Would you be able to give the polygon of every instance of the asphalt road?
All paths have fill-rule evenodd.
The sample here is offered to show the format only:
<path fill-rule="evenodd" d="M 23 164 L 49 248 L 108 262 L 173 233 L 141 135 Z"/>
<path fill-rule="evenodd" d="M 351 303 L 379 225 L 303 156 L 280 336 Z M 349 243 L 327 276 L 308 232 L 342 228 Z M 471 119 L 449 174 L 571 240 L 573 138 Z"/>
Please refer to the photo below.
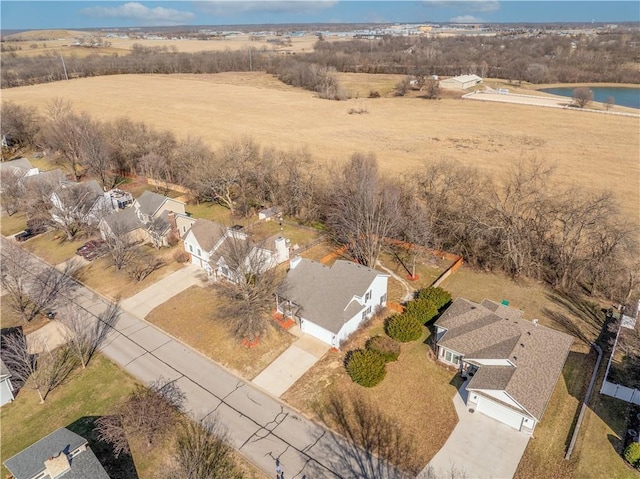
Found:
<path fill-rule="evenodd" d="M 176 381 L 186 396 L 186 408 L 194 418 L 215 414 L 226 427 L 231 444 L 254 464 L 270 476 L 275 473 L 275 458 L 279 458 L 286 478 L 310 479 L 333 478 L 401 478 L 401 474 L 385 463 L 355 447 L 342 437 L 307 419 L 277 400 L 176 340 L 149 323 L 124 312 L 102 348 L 104 354 L 144 384 L 162 378 Z M 68 301 L 96 315 L 107 309 L 108 301 L 79 284 Z M 2 238 L 2 248 L 9 240 Z M 43 262 L 33 256 L 33 262 Z"/>

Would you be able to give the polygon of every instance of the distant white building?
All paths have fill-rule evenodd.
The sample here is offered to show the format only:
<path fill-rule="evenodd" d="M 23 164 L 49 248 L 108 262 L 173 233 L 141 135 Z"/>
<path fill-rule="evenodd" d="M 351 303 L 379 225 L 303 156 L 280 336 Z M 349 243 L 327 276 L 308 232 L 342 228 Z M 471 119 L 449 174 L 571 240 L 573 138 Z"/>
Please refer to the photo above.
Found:
<path fill-rule="evenodd" d="M 441 80 L 439 84 L 441 88 L 456 90 L 465 90 L 474 86 L 482 83 L 484 79 L 474 74 L 469 75 L 462 75 L 450 78 L 443 80 Z"/>

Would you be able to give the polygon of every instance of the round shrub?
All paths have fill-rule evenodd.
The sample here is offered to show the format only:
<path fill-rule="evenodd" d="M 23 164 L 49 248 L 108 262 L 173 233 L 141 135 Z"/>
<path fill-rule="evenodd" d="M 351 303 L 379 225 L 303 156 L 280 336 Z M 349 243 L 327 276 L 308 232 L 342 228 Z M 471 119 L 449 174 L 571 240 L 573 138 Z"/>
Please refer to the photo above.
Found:
<path fill-rule="evenodd" d="M 432 319 L 438 314 L 438 309 L 431 301 L 419 299 L 408 302 L 406 309 L 405 314 L 415 317 L 421 324 L 425 324 Z"/>
<path fill-rule="evenodd" d="M 377 335 L 369 339 L 366 344 L 367 349 L 373 350 L 380 354 L 386 362 L 396 361 L 398 359 L 400 352 L 400 344 L 388 336 Z"/>
<path fill-rule="evenodd" d="M 451 294 L 447 291 L 442 288 L 438 287 L 431 287 L 420 290 L 418 294 L 418 299 L 430 301 L 435 307 L 439 310 L 451 301 Z"/>
<path fill-rule="evenodd" d="M 376 351 L 369 349 L 359 349 L 350 352 L 347 357 L 346 362 L 346 368 L 348 373 L 354 382 L 365 387 L 373 387 L 382 381 L 386 374 L 384 358 Z"/>
<path fill-rule="evenodd" d="M 385 331 L 387 335 L 396 340 L 402 342 L 407 342 L 419 339 L 422 334 L 422 324 L 416 317 L 410 314 L 401 314 L 392 316 L 385 321 Z"/>
<path fill-rule="evenodd" d="M 624 457 L 626 461 L 636 468 L 640 470 L 640 442 L 631 442 L 627 447 L 624 452 Z"/>

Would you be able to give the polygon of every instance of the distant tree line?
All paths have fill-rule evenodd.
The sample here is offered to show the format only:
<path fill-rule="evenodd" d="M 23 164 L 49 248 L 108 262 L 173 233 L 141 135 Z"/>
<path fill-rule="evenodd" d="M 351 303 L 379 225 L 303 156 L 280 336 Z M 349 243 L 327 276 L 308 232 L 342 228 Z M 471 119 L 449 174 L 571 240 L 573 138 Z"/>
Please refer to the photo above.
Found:
<path fill-rule="evenodd" d="M 232 140 L 213 150 L 198 138 L 177 139 L 171 132 L 161 132 L 125 118 L 103 124 L 55 103 L 49 106 L 59 112 L 40 120 L 37 111 L 10 103 L 2 104 L 2 121 L 16 140 L 27 146 L 46 149 L 74 172 L 78 179 L 90 173 L 107 188 L 114 186 L 123 174 L 138 174 L 190 188 L 198 201 L 214 201 L 226 207 L 236 216 L 249 216 L 264 205 L 279 205 L 286 215 L 304 222 L 324 224 L 338 243 L 348 247 L 352 256 L 364 264 L 374 265 L 385 245 L 384 238 L 392 238 L 429 246 L 462 255 L 468 263 L 482 269 L 503 271 L 514 277 L 527 277 L 543 281 L 563 291 L 583 291 L 625 302 L 639 284 L 638 226 L 621 215 L 616 198 L 611 192 L 585 191 L 577 186 L 558 182 L 549 166 L 532 158 L 515 159 L 511 170 L 497 179 L 474 168 L 451 162 L 426 162 L 422 168 L 400 177 L 388 177 L 379 173 L 375 156 L 356 153 L 343 168 L 333 168 L 331 177 L 322 171 L 307 150 L 284 151 L 261 146 L 248 137 Z M 8 203 L 12 188 L 3 192 L 3 204 Z M 85 134 L 87 121 L 92 124 L 91 135 Z M 61 135 L 78 136 L 62 142 Z"/>
<path fill-rule="evenodd" d="M 636 67 L 640 57 L 637 46 L 640 42 L 640 32 L 630 30 L 618 32 L 604 32 L 597 35 L 573 35 L 543 34 L 524 37 L 501 33 L 494 36 L 459 36 L 443 38 L 411 37 L 387 37 L 375 40 L 317 41 L 315 51 L 291 56 L 280 55 L 265 48 L 251 48 L 243 50 L 188 53 L 177 52 L 172 48 L 135 45 L 129 55 L 91 55 L 83 59 L 73 55 L 64 58 L 69 78 L 78 78 L 104 75 L 127 74 L 217 73 L 231 71 L 267 71 L 287 83 L 316 91 L 323 97 L 340 99 L 342 95 L 331 72 L 390 73 L 408 75 L 453 75 L 475 73 L 482 77 L 500 78 L 534 83 L 557 82 L 565 83 L 586 82 L 640 83 L 640 70 Z M 23 56 L 9 51 L 2 56 L 1 87 L 5 88 L 66 79 L 59 55 Z"/>

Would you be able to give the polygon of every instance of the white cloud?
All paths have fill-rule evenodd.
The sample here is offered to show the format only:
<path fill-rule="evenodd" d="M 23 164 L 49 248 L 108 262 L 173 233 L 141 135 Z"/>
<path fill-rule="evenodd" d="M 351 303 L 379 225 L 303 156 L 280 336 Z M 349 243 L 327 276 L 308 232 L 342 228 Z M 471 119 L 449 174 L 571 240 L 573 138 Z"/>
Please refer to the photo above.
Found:
<path fill-rule="evenodd" d="M 461 15 L 451 18 L 449 21 L 453 23 L 484 23 L 484 20 L 478 17 L 471 15 Z"/>
<path fill-rule="evenodd" d="M 195 18 L 195 14 L 191 12 L 161 7 L 150 8 L 138 2 L 130 2 L 118 6 L 110 7 L 88 7 L 81 10 L 81 13 L 88 16 L 102 18 L 112 18 L 136 20 L 141 24 L 152 25 L 175 25 L 187 23 Z"/>
<path fill-rule="evenodd" d="M 245 0 L 237 0 L 233 1 L 198 1 L 193 4 L 201 11 L 207 13 L 221 16 L 248 13 L 278 14 L 283 13 L 296 14 L 315 13 L 335 5 L 338 0 L 298 0 L 292 1 L 270 0 L 247 1 Z"/>
<path fill-rule="evenodd" d="M 424 3 L 429 6 L 448 8 L 454 8 L 460 10 L 471 12 L 477 12 L 484 13 L 496 11 L 500 9 L 500 3 L 496 0 L 425 0 Z"/>

